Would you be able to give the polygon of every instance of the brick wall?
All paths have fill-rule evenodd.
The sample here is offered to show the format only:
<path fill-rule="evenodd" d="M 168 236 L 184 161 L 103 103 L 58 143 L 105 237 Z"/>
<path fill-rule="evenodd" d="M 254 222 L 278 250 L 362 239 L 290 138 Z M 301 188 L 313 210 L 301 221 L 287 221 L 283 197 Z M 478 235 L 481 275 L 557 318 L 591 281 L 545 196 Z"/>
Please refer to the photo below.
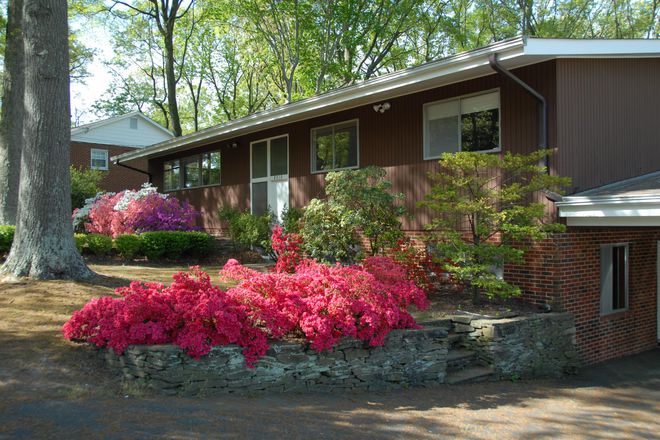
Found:
<path fill-rule="evenodd" d="M 91 157 L 91 148 L 108 150 L 109 169 L 100 184 L 101 188 L 106 191 L 118 192 L 127 189 L 136 189 L 149 179 L 147 175 L 119 166 L 115 165 L 110 162 L 110 158 L 117 155 L 135 150 L 135 148 L 101 144 L 74 142 L 71 143 L 70 157 L 71 164 L 77 167 L 86 169 L 90 167 Z M 131 167 L 147 170 L 147 160 L 138 160 L 131 163 Z"/>
<path fill-rule="evenodd" d="M 537 244 L 526 253 L 526 264 L 517 266 L 507 266 L 504 277 L 522 288 L 527 299 L 539 304 L 550 304 L 556 309 L 568 311 L 575 317 L 576 329 L 576 342 L 582 362 L 590 364 L 651 349 L 657 345 L 657 328 L 656 243 L 660 238 L 660 228 L 574 228 Z M 629 307 L 627 311 L 604 316 L 600 316 L 600 245 L 616 243 L 629 243 Z"/>

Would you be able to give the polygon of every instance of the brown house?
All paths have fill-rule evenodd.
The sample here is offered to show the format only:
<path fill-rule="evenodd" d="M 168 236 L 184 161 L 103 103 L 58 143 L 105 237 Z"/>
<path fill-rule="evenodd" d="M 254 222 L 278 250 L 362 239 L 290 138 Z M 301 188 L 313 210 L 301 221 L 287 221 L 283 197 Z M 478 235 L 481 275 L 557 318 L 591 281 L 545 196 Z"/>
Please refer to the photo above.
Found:
<path fill-rule="evenodd" d="M 410 234 L 420 232 L 430 215 L 415 205 L 431 188 L 426 173 L 437 168 L 437 159 L 443 152 L 465 150 L 496 154 L 506 151 L 523 153 L 546 147 L 557 149 L 548 164 L 551 173 L 573 178 L 572 196 L 550 203 L 552 214 L 567 219 L 568 231 L 536 245 L 524 267 L 506 267 L 504 276 L 522 286 L 528 299 L 574 313 L 577 327 L 576 341 L 585 364 L 654 348 L 660 335 L 657 289 L 660 228 L 660 179 L 643 180 L 650 195 L 643 209 L 637 209 L 635 197 L 617 187 L 594 188 L 660 170 L 660 134 L 656 110 L 660 95 L 660 40 L 562 40 L 517 38 L 340 89 L 113 158 L 114 162 L 130 165 L 146 159 L 155 185 L 197 206 L 203 213 L 202 226 L 210 231 L 219 231 L 218 208 L 226 204 L 262 213 L 269 205 L 277 214 L 286 206 L 302 207 L 312 198 L 323 195 L 323 173 L 335 169 L 355 168 L 373 164 L 385 167 L 396 191 L 404 193 L 414 217 L 403 225 Z M 612 208 L 593 207 L 595 198 Z"/>
<path fill-rule="evenodd" d="M 111 163 L 110 158 L 114 156 L 139 150 L 147 146 L 168 140 L 173 137 L 171 132 L 141 113 L 135 112 L 99 121 L 73 128 L 71 132 L 71 144 L 70 155 L 71 165 L 84 169 L 91 168 L 107 172 L 100 185 L 104 191 L 118 192 L 127 189 L 136 189 L 148 180 L 147 170 L 148 164 L 146 159 L 134 161 L 129 168 Z"/>

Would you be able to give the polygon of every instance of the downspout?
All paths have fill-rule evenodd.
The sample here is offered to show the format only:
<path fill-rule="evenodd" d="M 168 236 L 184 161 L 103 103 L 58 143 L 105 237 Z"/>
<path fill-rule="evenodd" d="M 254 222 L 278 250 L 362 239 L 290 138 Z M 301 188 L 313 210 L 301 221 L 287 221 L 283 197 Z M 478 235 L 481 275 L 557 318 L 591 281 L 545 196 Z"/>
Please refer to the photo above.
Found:
<path fill-rule="evenodd" d="M 115 165 L 120 166 L 139 173 L 146 174 L 148 177 L 148 183 L 152 183 L 152 177 L 151 173 L 148 172 L 140 169 L 129 166 L 119 162 L 120 161 L 116 160 L 114 162 Z"/>
<path fill-rule="evenodd" d="M 543 160 L 543 164 L 546 168 L 548 174 L 550 174 L 548 148 L 548 105 L 546 99 L 539 93 L 511 72 L 506 69 L 499 63 L 497 54 L 490 54 L 489 61 L 491 68 L 500 74 L 511 80 L 517 84 L 538 101 L 539 135 L 539 148 L 547 151 Z"/>

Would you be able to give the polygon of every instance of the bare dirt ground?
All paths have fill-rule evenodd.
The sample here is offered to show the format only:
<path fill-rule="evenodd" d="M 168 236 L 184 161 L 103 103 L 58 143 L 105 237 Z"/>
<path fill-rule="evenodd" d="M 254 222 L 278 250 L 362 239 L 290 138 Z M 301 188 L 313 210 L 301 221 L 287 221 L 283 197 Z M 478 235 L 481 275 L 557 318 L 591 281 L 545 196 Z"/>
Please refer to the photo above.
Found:
<path fill-rule="evenodd" d="M 86 348 L 64 341 L 59 329 L 72 313 L 93 297 L 112 294 L 113 290 L 133 279 L 167 282 L 178 267 L 152 267 L 109 265 L 93 265 L 92 269 L 105 276 L 95 285 L 59 281 L 0 284 L 0 439 L 27 438 L 312 438 L 470 438 L 660 438 L 660 350 L 584 370 L 580 375 L 562 380 L 451 386 L 384 393 L 325 395 L 282 395 L 185 399 L 154 396 L 122 384 L 120 378 L 107 371 Z M 213 275 L 219 267 L 204 267 Z"/>

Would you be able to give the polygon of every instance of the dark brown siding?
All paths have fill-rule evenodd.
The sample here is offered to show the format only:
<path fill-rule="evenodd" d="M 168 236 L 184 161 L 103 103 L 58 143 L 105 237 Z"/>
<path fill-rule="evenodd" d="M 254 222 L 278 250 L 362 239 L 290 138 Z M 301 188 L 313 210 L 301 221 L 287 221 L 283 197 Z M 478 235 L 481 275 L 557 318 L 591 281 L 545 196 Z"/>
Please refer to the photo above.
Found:
<path fill-rule="evenodd" d="M 659 170 L 660 166 L 660 115 L 658 111 L 660 100 L 660 59 L 607 59 L 597 60 L 575 59 L 562 59 L 557 61 L 557 103 L 560 109 L 557 122 L 559 154 L 558 161 L 560 174 L 573 177 L 574 191 L 581 191 L 615 181 Z"/>
<path fill-rule="evenodd" d="M 110 162 L 110 158 L 121 154 L 134 151 L 136 148 L 111 145 L 79 142 L 72 142 L 70 152 L 70 161 L 72 165 L 78 168 L 89 169 L 91 161 L 91 149 L 101 149 L 108 150 L 108 157 L 109 163 L 108 170 L 99 186 L 105 191 L 118 192 L 127 189 L 137 189 L 144 183 L 148 181 L 147 175 L 116 165 Z M 147 161 L 143 159 L 131 162 L 132 167 L 145 170 L 147 169 Z"/>
<path fill-rule="evenodd" d="M 323 174 L 311 174 L 310 141 L 310 130 L 315 127 L 353 119 L 359 119 L 359 165 L 364 166 L 373 164 L 385 167 L 396 191 L 404 193 L 410 210 L 414 212 L 415 218 L 404 223 L 407 230 L 420 230 L 429 219 L 428 213 L 416 207 L 416 203 L 429 191 L 428 172 L 437 169 L 436 160 L 423 160 L 423 107 L 425 103 L 482 91 L 499 88 L 501 104 L 501 130 L 503 150 L 519 153 L 535 150 L 538 144 L 536 102 L 525 91 L 494 74 L 488 76 L 410 95 L 389 99 L 392 108 L 383 114 L 374 112 L 371 105 L 356 108 L 251 134 L 235 139 L 240 146 L 236 149 L 228 148 L 229 141 L 203 147 L 181 154 L 150 160 L 150 168 L 155 177 L 154 181 L 159 187 L 162 182 L 162 163 L 166 160 L 199 152 L 220 149 L 222 153 L 222 186 L 208 188 L 176 191 L 175 196 L 189 201 L 204 211 L 204 228 L 213 229 L 219 227 L 216 212 L 225 202 L 243 208 L 249 208 L 249 146 L 252 141 L 283 134 L 289 134 L 289 169 L 291 206 L 302 207 L 311 199 L 323 195 Z M 524 67 L 514 72 L 548 98 L 550 105 L 550 141 L 553 146 L 556 141 L 554 119 L 555 61 Z"/>

